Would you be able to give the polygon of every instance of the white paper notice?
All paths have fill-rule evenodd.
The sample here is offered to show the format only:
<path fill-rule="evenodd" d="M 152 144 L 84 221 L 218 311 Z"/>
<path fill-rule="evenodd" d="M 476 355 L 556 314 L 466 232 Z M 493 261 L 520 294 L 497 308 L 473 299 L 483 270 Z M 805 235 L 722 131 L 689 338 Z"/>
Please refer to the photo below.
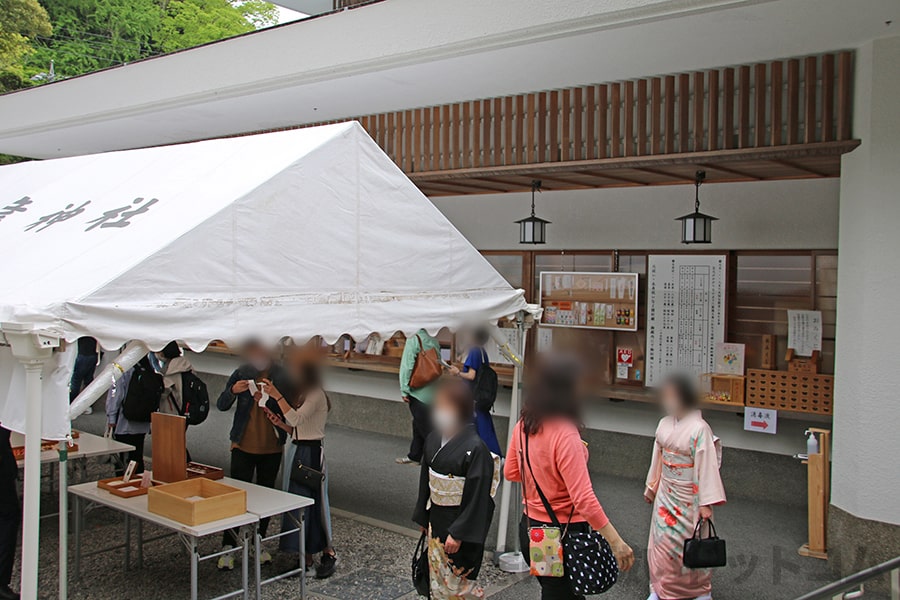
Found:
<path fill-rule="evenodd" d="M 553 341 L 553 329 L 546 327 L 538 327 L 537 344 L 537 352 L 548 352 L 552 351 Z"/>
<path fill-rule="evenodd" d="M 617 367 L 617 375 L 616 375 L 618 379 L 628 379 L 629 364 L 618 364 Z"/>
<path fill-rule="evenodd" d="M 822 345 L 822 315 L 820 311 L 797 310 L 788 310 L 788 348 L 792 348 L 798 356 L 810 357 L 814 351 L 821 351 Z"/>
<path fill-rule="evenodd" d="M 648 290 L 646 379 L 648 387 L 658 386 L 671 372 L 684 371 L 698 375 L 714 371 L 716 344 L 724 341 L 725 321 L 726 257 L 718 255 L 650 255 L 648 262 Z"/>
<path fill-rule="evenodd" d="M 777 410 L 746 407 L 744 414 L 744 430 L 749 431 L 776 435 L 777 429 L 778 414 Z"/>

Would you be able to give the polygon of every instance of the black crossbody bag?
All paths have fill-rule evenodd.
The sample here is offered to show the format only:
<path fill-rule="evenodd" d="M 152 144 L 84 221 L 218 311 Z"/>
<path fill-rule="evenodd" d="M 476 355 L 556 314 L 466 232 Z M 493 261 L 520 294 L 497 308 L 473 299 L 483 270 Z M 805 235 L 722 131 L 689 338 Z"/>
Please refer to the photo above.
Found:
<path fill-rule="evenodd" d="M 299 463 L 298 468 L 292 470 L 290 476 L 291 480 L 297 484 L 311 489 L 317 493 L 321 490 L 325 478 L 324 467 L 324 448 L 320 445 L 320 463 L 324 470 L 317 470 Z"/>
<path fill-rule="evenodd" d="M 552 524 L 562 532 L 563 560 L 566 574 L 572 590 L 577 595 L 591 595 L 602 594 L 614 586 L 618 578 L 619 570 L 617 561 L 607 540 L 598 531 L 580 532 L 563 528 L 536 479 L 531 465 L 528 450 L 528 435 L 524 435 L 525 459 L 534 484 Z"/>

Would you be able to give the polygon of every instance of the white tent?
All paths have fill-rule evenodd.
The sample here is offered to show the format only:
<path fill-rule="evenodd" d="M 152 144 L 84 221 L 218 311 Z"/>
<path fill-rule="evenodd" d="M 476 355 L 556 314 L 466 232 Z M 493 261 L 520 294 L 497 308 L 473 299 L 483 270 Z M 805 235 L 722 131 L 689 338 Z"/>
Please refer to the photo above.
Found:
<path fill-rule="evenodd" d="M 217 339 L 233 343 L 253 335 L 273 342 L 286 335 L 300 341 L 319 334 L 331 341 L 346 333 L 358 339 L 370 333 L 414 332 L 422 326 L 431 331 L 510 316 L 526 308 L 522 290 L 513 290 L 355 122 L 292 131 L 14 165 L 0 168 L 0 322 L 10 349 L 0 355 L 5 363 L 14 356 L 23 365 L 0 370 L 0 392 L 21 386 L 29 403 L 26 416 L 19 393 L 0 398 L 0 423 L 26 434 L 26 513 L 23 555 L 23 597 L 29 598 L 36 584 L 38 475 L 35 449 L 40 436 L 61 440 L 68 432 L 68 400 L 58 385 L 42 401 L 40 371 L 45 370 L 55 338 L 71 341 L 90 334 L 109 350 L 136 339 L 145 353 L 177 338 L 198 352 Z M 45 414 L 48 427 L 41 429 L 41 403 Z"/>

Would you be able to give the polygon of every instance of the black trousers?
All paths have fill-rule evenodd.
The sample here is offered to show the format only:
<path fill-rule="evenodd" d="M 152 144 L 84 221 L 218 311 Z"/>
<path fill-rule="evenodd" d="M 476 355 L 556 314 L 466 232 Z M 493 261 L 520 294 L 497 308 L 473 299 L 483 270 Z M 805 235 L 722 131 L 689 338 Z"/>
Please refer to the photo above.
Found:
<path fill-rule="evenodd" d="M 144 460 L 144 452 L 145 434 L 114 434 L 113 437 L 117 441 L 134 446 L 135 450 L 119 455 L 122 462 L 122 466 L 116 468 L 116 475 L 119 476 L 123 475 L 129 461 L 134 460 L 137 464 L 134 474 L 138 474 L 143 473 L 145 469 Z"/>
<path fill-rule="evenodd" d="M 70 404 L 79 395 L 83 388 L 89 384 L 94 378 L 94 374 L 98 359 L 97 355 L 85 355 L 79 354 L 76 357 L 70 382 Z"/>
<path fill-rule="evenodd" d="M 12 469 L 5 468 L 0 470 L 0 512 L 0 586 L 8 586 L 11 580 L 13 565 L 15 557 L 19 525 L 21 518 L 20 506 L 16 486 L 18 470 L 14 465 Z"/>
<path fill-rule="evenodd" d="M 541 587 L 541 600 L 585 600 L 584 596 L 577 595 L 573 593 L 568 577 L 536 577 Z M 519 530 L 521 551 L 526 558 L 530 555 L 529 550 L 528 520 L 524 515 L 520 522 L 520 528 Z M 586 527 L 589 531 L 589 526 L 585 523 L 571 523 L 569 527 L 573 532 Z M 550 524 L 531 520 L 531 526 L 551 525 Z"/>
<path fill-rule="evenodd" d="M 408 406 L 412 416 L 412 439 L 408 455 L 409 459 L 416 462 L 420 462 L 423 456 L 425 441 L 432 430 L 430 407 L 412 396 L 408 396 L 409 400 Z"/>
<path fill-rule="evenodd" d="M 231 451 L 231 463 L 230 476 L 234 479 L 259 485 L 265 487 L 274 489 L 277 475 L 281 465 L 282 453 L 270 454 L 251 454 L 234 447 Z M 223 545 L 237 546 L 238 542 L 230 531 L 226 531 L 223 536 Z M 265 537 L 269 522 L 269 518 L 260 519 L 259 528 L 260 534 Z"/>

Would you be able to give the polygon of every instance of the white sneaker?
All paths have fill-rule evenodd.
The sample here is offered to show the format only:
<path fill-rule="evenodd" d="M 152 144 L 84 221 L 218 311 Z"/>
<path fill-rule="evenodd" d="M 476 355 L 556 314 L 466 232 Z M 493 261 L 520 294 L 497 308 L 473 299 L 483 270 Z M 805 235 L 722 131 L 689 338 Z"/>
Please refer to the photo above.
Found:
<path fill-rule="evenodd" d="M 217 565 L 218 570 L 223 571 L 230 571 L 234 569 L 235 565 L 235 559 L 233 553 L 228 553 L 230 554 L 225 554 L 219 557 Z M 224 546 L 222 550 L 230 550 L 234 547 L 230 546 Z"/>
<path fill-rule="evenodd" d="M 259 563 L 263 565 L 271 564 L 273 561 L 273 557 L 269 552 L 265 550 L 261 550 L 258 557 Z"/>

